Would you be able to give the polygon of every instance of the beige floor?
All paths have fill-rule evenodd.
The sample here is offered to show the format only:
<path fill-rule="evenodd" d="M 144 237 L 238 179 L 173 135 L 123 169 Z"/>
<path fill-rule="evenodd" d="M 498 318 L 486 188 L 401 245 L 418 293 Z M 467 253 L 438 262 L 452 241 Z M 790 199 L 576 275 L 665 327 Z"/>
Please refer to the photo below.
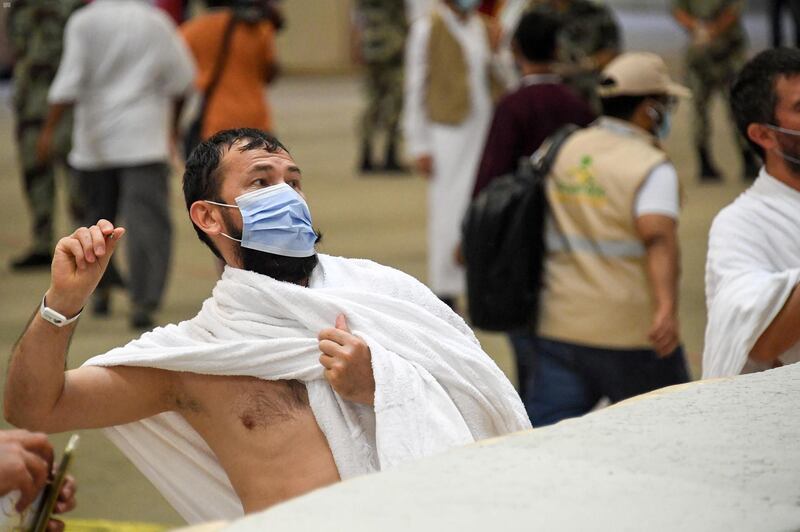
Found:
<path fill-rule="evenodd" d="M 304 78 L 283 80 L 272 93 L 278 131 L 304 172 L 305 187 L 316 224 L 325 232 L 323 251 L 327 253 L 375 259 L 425 280 L 425 184 L 420 178 L 358 177 L 352 172 L 356 154 L 355 124 L 361 100 L 357 81 L 351 78 Z M 669 145 L 685 186 L 686 202 L 681 228 L 683 274 L 681 300 L 681 315 L 685 340 L 696 375 L 704 325 L 703 268 L 707 230 L 713 215 L 743 189 L 736 175 L 740 166 L 720 102 L 713 108 L 719 134 L 713 140 L 718 160 L 727 173 L 725 185 L 700 187 L 692 178 L 695 163 L 689 150 L 688 109 L 681 107 Z M 142 477 L 98 431 L 85 432 L 74 469 L 80 481 L 80 504 L 73 516 L 180 524 L 180 519 Z M 12 275 L 7 268 L 8 259 L 22 251 L 28 242 L 28 221 L 16 169 L 11 118 L 7 105 L 0 110 L 0 257 L 0 350 L 5 358 L 48 284 L 47 273 Z M 185 216 L 177 173 L 172 182 L 173 219 L 176 231 L 174 262 L 163 311 L 157 317 L 162 324 L 193 316 L 215 281 L 215 270 L 210 255 L 197 240 Z M 127 299 L 121 295 L 114 298 L 114 316 L 103 320 L 85 316 L 73 342 L 69 366 L 76 367 L 88 357 L 130 340 L 135 334 L 127 328 Z M 510 354 L 503 336 L 480 334 L 484 346 L 503 369 L 510 371 Z M 59 232 L 67 232 L 67 222 L 59 209 Z M 52 438 L 60 446 L 65 443 L 64 435 Z"/>

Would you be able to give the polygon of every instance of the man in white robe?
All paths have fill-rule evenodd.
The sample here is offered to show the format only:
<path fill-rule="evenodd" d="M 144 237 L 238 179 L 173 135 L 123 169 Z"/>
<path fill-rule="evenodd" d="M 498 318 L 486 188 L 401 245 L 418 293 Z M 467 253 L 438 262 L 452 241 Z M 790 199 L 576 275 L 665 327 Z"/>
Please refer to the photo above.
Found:
<path fill-rule="evenodd" d="M 708 317 L 703 358 L 703 378 L 729 376 L 797 362 L 800 357 L 800 50 L 784 48 L 764 51 L 744 66 L 733 86 L 731 97 L 734 116 L 740 131 L 760 154 L 765 163 L 753 185 L 715 218 L 710 233 L 706 272 L 706 290 Z"/>
<path fill-rule="evenodd" d="M 452 306 L 454 300 L 464 292 L 464 271 L 457 257 L 462 217 L 467 207 L 493 110 L 492 87 L 492 41 L 499 41 L 499 29 L 476 11 L 479 2 L 471 0 L 443 0 L 435 5 L 430 15 L 413 22 L 407 41 L 404 114 L 403 123 L 407 151 L 414 158 L 417 170 L 430 180 L 428 199 L 428 284 L 436 295 Z"/>
<path fill-rule="evenodd" d="M 125 229 L 104 220 L 60 240 L 54 255 L 50 287 L 13 350 L 5 390 L 5 416 L 13 424 L 51 433 L 101 427 L 187 521 L 231 520 L 352 476 L 379 471 L 456 446 L 530 427 L 521 401 L 506 377 L 480 347 L 466 323 L 416 280 L 401 272 L 368 261 L 318 255 L 308 207 L 302 197 L 300 168 L 278 140 L 256 129 L 223 130 L 196 148 L 187 162 L 183 189 L 189 214 L 198 236 L 226 263 L 225 272 L 195 318 L 155 329 L 126 345 L 94 358 L 79 368 L 65 371 L 68 346 L 82 308 L 92 293 Z"/>

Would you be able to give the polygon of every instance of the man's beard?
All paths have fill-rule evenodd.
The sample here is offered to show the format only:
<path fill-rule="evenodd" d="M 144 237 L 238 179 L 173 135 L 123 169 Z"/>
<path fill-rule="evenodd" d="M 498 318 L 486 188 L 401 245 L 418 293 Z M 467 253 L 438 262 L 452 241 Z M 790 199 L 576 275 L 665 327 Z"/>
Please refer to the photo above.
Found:
<path fill-rule="evenodd" d="M 782 156 L 788 168 L 794 176 L 796 178 L 800 178 L 800 138 L 788 135 L 777 135 L 781 157 Z"/>
<path fill-rule="evenodd" d="M 242 269 L 268 276 L 276 280 L 298 284 L 306 284 L 311 274 L 318 263 L 317 254 L 306 257 L 289 257 L 243 247 L 239 244 L 236 248 L 237 256 L 241 265 Z M 242 231 L 235 228 L 231 216 L 223 210 L 223 216 L 226 226 L 226 232 L 233 238 L 242 240 Z M 317 233 L 317 242 L 322 236 Z"/>

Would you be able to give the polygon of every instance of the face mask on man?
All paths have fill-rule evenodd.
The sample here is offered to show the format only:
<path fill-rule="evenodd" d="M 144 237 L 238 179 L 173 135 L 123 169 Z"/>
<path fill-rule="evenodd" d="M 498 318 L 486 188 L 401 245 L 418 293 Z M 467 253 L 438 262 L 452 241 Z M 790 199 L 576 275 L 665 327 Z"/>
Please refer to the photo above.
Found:
<path fill-rule="evenodd" d="M 775 151 L 783 158 L 790 163 L 793 169 L 800 173 L 800 146 L 797 146 L 798 142 L 796 140 L 793 148 L 789 148 L 779 141 L 780 148 L 776 148 Z M 800 137 L 800 131 L 782 127 L 771 124 L 763 124 L 768 128 L 779 133 L 785 134 L 795 138 Z M 793 150 L 791 153 L 787 153 L 787 149 Z"/>
<path fill-rule="evenodd" d="M 300 195 L 287 184 L 283 183 L 244 194 L 235 198 L 236 205 L 232 205 L 206 200 L 209 204 L 240 209 L 243 221 L 243 227 L 241 240 L 222 232 L 223 236 L 241 243 L 241 247 L 288 257 L 308 257 L 317 253 L 314 246 L 318 237 L 312 227 L 310 212 L 306 203 Z"/>
<path fill-rule="evenodd" d="M 465 13 L 470 12 L 477 8 L 480 4 L 480 0 L 454 0 L 454 4 L 460 11 Z"/>
<path fill-rule="evenodd" d="M 656 127 L 653 132 L 656 137 L 661 140 L 665 140 L 668 137 L 671 130 L 672 122 L 672 114 L 669 109 L 664 106 L 657 108 L 651 105 L 647 110 L 648 115 L 653 121 Z"/>

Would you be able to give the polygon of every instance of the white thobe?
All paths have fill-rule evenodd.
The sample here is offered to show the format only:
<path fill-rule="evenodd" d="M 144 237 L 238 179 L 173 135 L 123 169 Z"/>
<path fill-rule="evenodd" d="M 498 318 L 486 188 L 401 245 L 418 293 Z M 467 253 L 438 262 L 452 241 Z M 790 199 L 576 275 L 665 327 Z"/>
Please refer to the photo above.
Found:
<path fill-rule="evenodd" d="M 800 281 L 800 192 L 779 181 L 762 169 L 755 183 L 732 204 L 721 211 L 714 220 L 710 233 L 706 272 L 706 293 L 708 316 L 703 357 L 703 378 L 737 375 L 741 373 L 762 369 L 747 357 L 758 339 L 772 322 Z M 786 364 L 800 361 L 800 342 L 781 355 L 780 360 Z"/>
<path fill-rule="evenodd" d="M 434 8 L 440 13 L 446 26 L 460 44 L 466 59 L 471 100 L 471 109 L 466 119 L 457 126 L 434 123 L 428 119 L 425 103 L 427 68 L 427 50 L 431 27 L 431 17 L 421 18 L 412 25 L 407 43 L 406 57 L 405 102 L 403 124 L 407 149 L 413 158 L 427 153 L 433 157 L 433 169 L 428 197 L 428 284 L 437 295 L 452 297 L 464 293 L 464 269 L 455 262 L 454 252 L 460 240 L 460 225 L 470 197 L 492 115 L 493 107 L 490 91 L 490 67 L 491 53 L 485 27 L 477 13 L 462 21 L 446 6 L 438 5 Z"/>

